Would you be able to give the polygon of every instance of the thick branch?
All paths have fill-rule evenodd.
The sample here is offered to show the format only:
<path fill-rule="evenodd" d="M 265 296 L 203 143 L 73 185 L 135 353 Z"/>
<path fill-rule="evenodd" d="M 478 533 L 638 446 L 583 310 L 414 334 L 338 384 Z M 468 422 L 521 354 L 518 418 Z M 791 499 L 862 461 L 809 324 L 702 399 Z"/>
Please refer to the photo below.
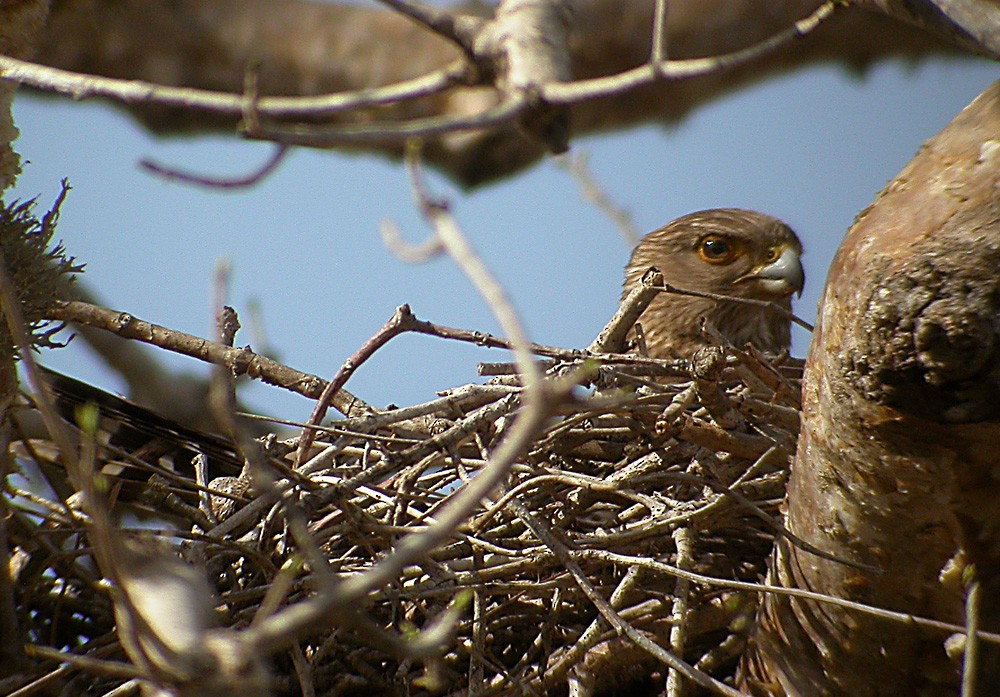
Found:
<path fill-rule="evenodd" d="M 789 485 L 787 524 L 789 532 L 837 558 L 881 569 L 875 575 L 809 554 L 780 541 L 772 565 L 772 582 L 784 587 L 804 588 L 889 609 L 962 622 L 964 584 L 975 578 L 983 587 L 980 626 L 989 630 L 1000 626 L 997 589 L 1000 584 L 1000 484 L 997 474 L 1000 427 L 1000 281 L 1000 124 L 1000 86 L 997 82 L 933 139 L 858 219 L 834 261 L 806 369 L 802 433 Z M 794 685 L 812 685 L 816 694 L 865 696 L 885 693 L 887 686 L 900 694 L 956 693 L 959 675 L 945 653 L 943 637 L 926 637 L 911 626 L 862 617 L 773 595 L 765 600 L 760 630 L 747 669 L 749 683 L 780 684 L 789 695 Z M 996 654 L 980 656 L 979 694 L 996 694 L 1000 684 Z"/>

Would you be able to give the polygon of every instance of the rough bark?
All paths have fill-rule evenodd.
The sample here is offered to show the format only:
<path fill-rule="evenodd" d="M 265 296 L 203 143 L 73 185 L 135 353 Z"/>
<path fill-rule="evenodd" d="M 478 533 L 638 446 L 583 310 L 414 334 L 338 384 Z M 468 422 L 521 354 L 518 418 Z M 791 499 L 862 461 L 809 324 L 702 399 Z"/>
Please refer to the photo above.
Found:
<path fill-rule="evenodd" d="M 319 4 L 294 0 L 119 0 L 62 0 L 55 3 L 39 60 L 49 65 L 87 73 L 240 93 L 248 64 L 258 63 L 261 95 L 306 95 L 353 90 L 392 83 L 427 73 L 460 56 L 455 45 L 382 8 Z M 857 71 L 885 57 L 916 57 L 953 50 L 924 32 L 876 14 L 847 8 L 805 39 L 742 68 L 578 105 L 570 111 L 574 134 L 624 128 L 641 122 L 675 122 L 715 98 L 789 70 L 815 63 L 835 62 Z M 667 49 L 672 58 L 709 56 L 745 47 L 785 29 L 821 4 L 816 0 L 670 0 Z M 653 1 L 583 0 L 572 4 L 571 68 L 576 79 L 612 74 L 647 62 L 650 53 Z M 427 145 L 426 160 L 469 186 L 512 174 L 535 162 L 545 149 L 513 126 L 447 136 Z M 469 87 L 367 113 L 342 115 L 341 121 L 397 120 L 423 116 L 470 114 L 496 104 L 499 92 L 490 87 Z M 150 128 L 160 132 L 234 128 L 234 120 L 195 112 L 134 105 L 131 110 Z M 370 144 L 363 147 L 394 156 L 400 154 L 399 144 Z M 462 11 L 488 15 L 491 9 L 481 4 L 459 6 Z"/>
<path fill-rule="evenodd" d="M 846 563 L 819 558 L 784 541 L 776 547 L 770 581 L 785 587 L 807 589 L 888 609 L 963 623 L 963 579 L 977 578 L 983 586 L 982 629 L 1000 629 L 997 601 L 1000 555 L 1000 275 L 1000 86 L 997 82 L 934 138 L 856 221 L 833 263 L 805 373 L 803 426 L 787 497 L 787 527 L 791 533 Z M 748 684 L 761 694 L 822 695 L 956 694 L 959 669 L 945 657 L 944 635 L 813 602 L 768 595 L 746 670 Z M 1000 694 L 997 657 L 987 652 L 981 659 L 979 694 Z"/>

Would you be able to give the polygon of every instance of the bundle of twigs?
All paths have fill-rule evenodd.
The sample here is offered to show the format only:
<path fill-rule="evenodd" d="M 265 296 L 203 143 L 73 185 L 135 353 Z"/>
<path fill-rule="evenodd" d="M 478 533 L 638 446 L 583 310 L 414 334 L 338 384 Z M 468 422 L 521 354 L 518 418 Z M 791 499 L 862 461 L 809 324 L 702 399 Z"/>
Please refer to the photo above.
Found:
<path fill-rule="evenodd" d="M 314 432 L 314 442 L 243 439 L 226 478 L 226 451 L 215 439 L 178 438 L 203 466 L 189 479 L 161 470 L 163 450 L 126 452 L 113 442 L 101 444 L 99 422 L 77 406 L 69 465 L 57 435 L 14 443 L 21 469 L 52 474 L 55 461 L 70 472 L 55 500 L 9 488 L 18 613 L 40 678 L 17 694 L 43 694 L 56 683 L 64 694 L 125 694 L 146 680 L 188 695 L 236 684 L 247 694 L 457 694 L 484 695 L 560 694 L 569 683 L 578 694 L 620 694 L 659 684 L 667 673 L 708 686 L 731 674 L 740 651 L 740 630 L 754 610 L 755 595 L 733 581 L 759 582 L 773 539 L 780 530 L 777 513 L 798 428 L 797 366 L 778 366 L 750 351 L 711 348 L 680 364 L 597 352 L 572 352 L 544 364 L 547 383 L 570 387 L 489 493 L 461 505 L 462 524 L 427 543 L 449 508 L 486 469 L 523 408 L 524 391 L 514 376 L 448 391 L 429 404 L 335 420 Z M 127 503 L 158 511 L 139 525 Z M 394 561 L 410 543 L 420 548 L 399 564 Z"/>

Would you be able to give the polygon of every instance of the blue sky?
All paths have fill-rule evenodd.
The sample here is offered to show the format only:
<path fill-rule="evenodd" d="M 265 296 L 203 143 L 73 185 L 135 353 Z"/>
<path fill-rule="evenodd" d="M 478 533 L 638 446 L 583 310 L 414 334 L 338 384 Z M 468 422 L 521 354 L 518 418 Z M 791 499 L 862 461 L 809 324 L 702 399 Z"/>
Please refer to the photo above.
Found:
<path fill-rule="evenodd" d="M 382 247 L 377 228 L 382 219 L 396 220 L 409 240 L 418 241 L 428 232 L 414 210 L 403 167 L 376 157 L 298 150 L 260 186 L 233 192 L 210 191 L 154 178 L 137 168 L 140 158 L 213 175 L 237 175 L 253 170 L 268 158 L 271 146 L 215 136 L 184 140 L 152 138 L 117 110 L 95 101 L 80 103 L 20 94 L 14 114 L 22 135 L 15 148 L 29 161 L 13 195 L 20 198 L 40 196 L 39 209 L 49 206 L 64 176 L 73 185 L 57 232 L 71 253 L 87 264 L 86 279 L 111 308 L 194 334 L 212 336 L 210 298 L 213 268 L 220 258 L 232 262 L 231 300 L 245 324 L 237 343 L 259 345 L 248 332 L 248 303 L 259 301 L 266 335 L 282 362 L 327 377 L 404 302 L 420 319 L 494 333 L 497 327 L 481 302 L 448 259 L 412 267 L 397 260 Z M 721 99 L 674 128 L 654 126 L 574 140 L 574 151 L 588 153 L 593 174 L 645 233 L 690 210 L 723 206 L 753 207 L 787 220 L 805 241 L 807 285 L 796 311 L 808 320 L 814 318 L 827 267 L 852 219 L 919 149 L 998 75 L 996 63 L 937 59 L 914 65 L 890 61 L 859 78 L 835 67 L 813 67 Z M 450 197 L 457 220 L 514 299 L 533 341 L 570 347 L 585 346 L 614 311 L 629 250 L 609 220 L 583 200 L 570 176 L 547 160 L 522 175 L 466 195 L 432 174 L 433 189 Z M 458 345 L 421 335 L 396 339 L 352 379 L 347 388 L 377 406 L 411 404 L 433 398 L 434 391 L 476 380 L 476 362 L 506 360 L 503 352 Z M 44 356 L 46 364 L 116 391 L 121 387 L 91 356 L 80 341 Z M 305 399 L 257 385 L 243 394 L 258 411 L 304 421 L 312 406 Z M 176 371 L 205 371 L 199 362 L 158 352 Z M 810 337 L 799 331 L 793 352 L 804 356 Z"/>

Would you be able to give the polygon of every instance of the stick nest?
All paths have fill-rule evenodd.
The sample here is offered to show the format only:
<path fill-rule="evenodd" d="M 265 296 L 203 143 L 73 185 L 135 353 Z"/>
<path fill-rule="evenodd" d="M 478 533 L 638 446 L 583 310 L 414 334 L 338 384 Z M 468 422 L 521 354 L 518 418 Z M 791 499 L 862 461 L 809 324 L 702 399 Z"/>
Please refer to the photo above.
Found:
<path fill-rule="evenodd" d="M 293 443 L 273 438 L 257 441 L 248 476 L 217 478 L 207 487 L 229 495 L 199 493 L 192 476 L 149 475 L 163 464 L 163 452 L 127 451 L 100 442 L 98 423 L 76 416 L 85 433 L 76 443 L 79 462 L 51 500 L 10 488 L 8 533 L 19 622 L 33 661 L 24 672 L 61 694 L 103 694 L 132 679 L 119 695 L 151 683 L 191 696 L 225 688 L 241 694 L 315 695 L 525 695 L 662 693 L 668 668 L 642 643 L 648 642 L 721 680 L 732 676 L 742 650 L 741 638 L 755 609 L 756 594 L 726 587 L 727 580 L 760 581 L 766 571 L 798 428 L 798 365 L 732 349 L 705 349 L 681 367 L 641 368 L 612 360 L 551 362 L 546 380 L 587 373 L 571 399 L 556 407 L 540 434 L 507 471 L 501 486 L 467 512 L 464 524 L 421 558 L 355 599 L 350 589 L 411 538 L 433 527 L 441 511 L 485 466 L 519 414 L 522 389 L 512 377 L 451 390 L 429 404 L 331 422 L 295 471 Z M 14 445 L 19 468 L 57 479 L 53 443 L 24 435 Z M 300 627 L 294 609 L 308 617 L 317 598 L 333 599 L 320 614 Z M 206 445 L 211 474 L 226 473 L 222 455 Z M 22 423 L 37 409 L 32 402 L 14 420 Z M 611 625 L 609 607 L 629 631 Z M 152 519 L 129 511 L 157 509 Z"/>

